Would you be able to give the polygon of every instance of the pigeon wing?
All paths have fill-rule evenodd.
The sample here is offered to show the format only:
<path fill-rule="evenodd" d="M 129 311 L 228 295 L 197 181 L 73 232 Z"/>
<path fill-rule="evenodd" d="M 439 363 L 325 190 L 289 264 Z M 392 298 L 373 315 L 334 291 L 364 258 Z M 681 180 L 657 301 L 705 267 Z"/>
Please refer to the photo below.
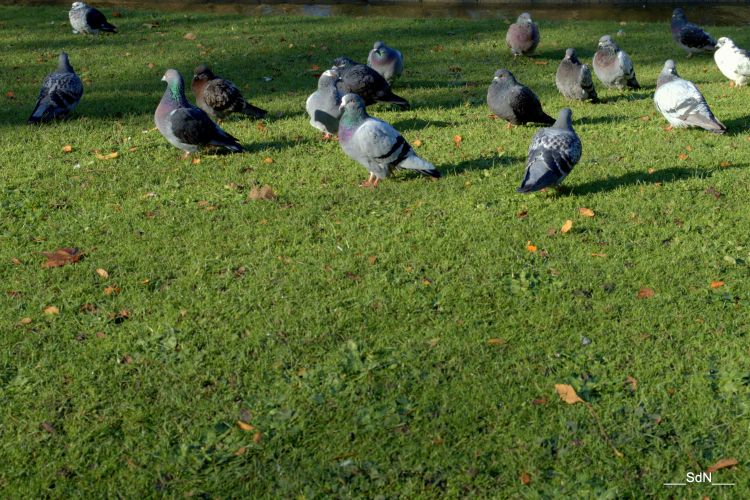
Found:
<path fill-rule="evenodd" d="M 715 46 L 716 42 L 711 36 L 698 26 L 691 24 L 687 24 L 679 31 L 679 39 L 685 46 L 693 48 L 702 48 L 708 46 Z"/>
<path fill-rule="evenodd" d="M 217 127 L 204 111 L 194 107 L 189 108 L 179 108 L 171 113 L 172 132 L 177 139 L 186 144 L 197 145 L 209 144 L 217 135 Z"/>

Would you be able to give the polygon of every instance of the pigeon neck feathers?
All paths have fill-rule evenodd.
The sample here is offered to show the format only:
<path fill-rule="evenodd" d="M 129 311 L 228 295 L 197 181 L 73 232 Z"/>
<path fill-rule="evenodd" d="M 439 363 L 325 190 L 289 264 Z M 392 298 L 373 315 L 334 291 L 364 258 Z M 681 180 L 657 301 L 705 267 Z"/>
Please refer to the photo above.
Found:
<path fill-rule="evenodd" d="M 58 65 L 56 71 L 58 73 L 75 73 L 71 65 L 70 65 L 67 53 L 62 52 L 59 57 Z"/>

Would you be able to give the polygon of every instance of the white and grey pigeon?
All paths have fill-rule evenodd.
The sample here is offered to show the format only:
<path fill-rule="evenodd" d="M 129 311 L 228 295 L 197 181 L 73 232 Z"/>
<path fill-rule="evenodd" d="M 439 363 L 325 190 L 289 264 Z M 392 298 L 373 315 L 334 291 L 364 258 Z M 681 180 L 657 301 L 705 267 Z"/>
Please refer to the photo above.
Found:
<path fill-rule="evenodd" d="M 373 49 L 369 52 L 366 64 L 382 75 L 391 86 L 394 80 L 402 74 L 403 70 L 403 57 L 401 52 L 388 46 L 382 41 L 378 41 L 374 43 Z"/>
<path fill-rule="evenodd" d="M 186 152 L 186 156 L 205 146 L 216 146 L 224 148 L 232 152 L 244 152 L 243 148 L 236 138 L 227 133 L 212 121 L 206 112 L 190 104 L 185 96 L 183 79 L 179 72 L 169 68 L 161 79 L 167 83 L 167 87 L 159 104 L 156 109 L 154 117 L 156 126 L 162 135 L 174 146 Z"/>
<path fill-rule="evenodd" d="M 117 33 L 116 27 L 108 22 L 103 14 L 97 9 L 90 6 L 84 2 L 72 2 L 72 6 L 69 12 L 69 19 L 74 33 L 93 34 L 97 34 L 100 32 L 106 32 Z"/>
<path fill-rule="evenodd" d="M 532 139 L 528 152 L 526 168 L 522 182 L 516 192 L 525 193 L 537 191 L 552 186 L 560 184 L 571 171 L 581 158 L 582 146 L 580 139 L 572 127 L 572 113 L 570 108 L 563 108 L 553 126 L 538 130 Z"/>
<path fill-rule="evenodd" d="M 364 166 L 370 173 L 368 180 L 363 183 L 364 187 L 376 187 L 381 179 L 386 178 L 393 169 L 403 169 L 413 171 L 436 178 L 440 177 L 440 173 L 433 165 L 419 157 L 399 132 L 389 124 L 381 120 L 369 116 L 366 111 L 364 102 L 361 97 L 352 93 L 344 95 L 340 106 L 343 110 L 338 129 L 339 142 L 344 152 L 352 159 Z"/>
<path fill-rule="evenodd" d="M 511 52 L 514 56 L 523 55 L 532 55 L 540 41 L 540 36 L 538 26 L 532 20 L 530 14 L 523 12 L 517 19 L 516 23 L 511 24 L 508 29 L 506 35 L 506 42 Z"/>
<path fill-rule="evenodd" d="M 750 78 L 750 55 L 747 51 L 736 46 L 734 42 L 728 37 L 721 37 L 717 42 L 717 49 L 714 55 L 715 62 L 722 73 L 735 84 L 739 86 L 745 85 Z"/>
<path fill-rule="evenodd" d="M 544 112 L 541 103 L 536 95 L 532 90 L 518 82 L 510 71 L 506 69 L 498 69 L 495 74 L 487 94 L 487 102 L 490 109 L 496 116 L 505 120 L 514 125 L 523 125 L 529 122 L 547 124 L 552 124 L 555 120 Z"/>
<path fill-rule="evenodd" d="M 598 48 L 593 59 L 593 65 L 594 71 L 599 79 L 606 87 L 622 89 L 628 87 L 635 89 L 641 89 L 640 85 L 637 81 L 632 61 L 627 53 L 619 48 L 609 35 L 604 35 L 599 39 Z"/>
<path fill-rule="evenodd" d="M 709 52 L 713 52 L 716 47 L 716 42 L 713 37 L 698 26 L 688 22 L 683 8 L 675 8 L 672 15 L 671 22 L 671 30 L 672 36 L 675 42 L 688 53 L 688 58 L 696 53 Z"/>
<path fill-rule="evenodd" d="M 333 68 L 325 71 L 319 78 L 317 90 L 309 96 L 306 102 L 306 108 L 307 112 L 310 117 L 310 124 L 321 131 L 329 137 L 338 133 L 339 119 L 342 113 L 340 106 L 342 97 L 337 87 L 336 83 L 339 78 L 338 72 Z"/>
<path fill-rule="evenodd" d="M 555 81 L 558 89 L 562 95 L 570 99 L 581 100 L 590 100 L 595 103 L 599 101 L 593 82 L 591 71 L 587 65 L 583 64 L 579 61 L 573 48 L 568 48 L 563 59 L 560 63 L 557 69 Z"/>
<path fill-rule="evenodd" d="M 50 121 L 57 118 L 65 118 L 76 108 L 84 92 L 82 82 L 71 66 L 66 52 L 61 52 L 58 61 L 58 65 L 55 71 L 44 78 L 36 105 L 27 122 L 31 124 Z"/>
<path fill-rule="evenodd" d="M 701 93 L 694 83 L 679 77 L 673 60 L 667 60 L 657 80 L 657 87 L 654 97 L 655 106 L 674 128 L 699 127 L 714 133 L 721 134 L 726 131 L 726 127 L 716 119 Z"/>

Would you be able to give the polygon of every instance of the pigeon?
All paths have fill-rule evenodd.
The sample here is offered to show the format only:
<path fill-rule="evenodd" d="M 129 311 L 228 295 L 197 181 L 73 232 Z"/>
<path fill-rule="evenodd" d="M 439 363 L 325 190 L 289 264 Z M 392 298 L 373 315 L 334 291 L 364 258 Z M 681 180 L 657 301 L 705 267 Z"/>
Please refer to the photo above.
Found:
<path fill-rule="evenodd" d="M 593 82 L 592 75 L 589 67 L 578 60 L 574 48 L 568 48 L 563 59 L 560 63 L 557 69 L 555 82 L 558 89 L 562 95 L 570 99 L 583 100 L 590 100 L 595 103 L 599 101 Z"/>
<path fill-rule="evenodd" d="M 515 125 L 522 125 L 530 122 L 550 125 L 556 121 L 544 112 L 537 96 L 527 87 L 519 83 L 510 71 L 499 68 L 496 72 L 487 94 L 487 102 L 490 109 L 495 115 Z"/>
<path fill-rule="evenodd" d="M 695 53 L 708 52 L 713 52 L 716 48 L 716 42 L 713 37 L 698 26 L 688 22 L 685 13 L 682 8 L 676 8 L 673 12 L 671 20 L 671 28 L 672 36 L 675 42 L 688 53 L 688 59 Z"/>
<path fill-rule="evenodd" d="M 403 57 L 400 51 L 389 47 L 382 41 L 377 41 L 368 56 L 367 65 L 382 75 L 391 86 L 394 80 L 402 74 L 403 68 Z"/>
<path fill-rule="evenodd" d="M 310 117 L 310 124 L 329 136 L 338 133 L 339 121 L 342 111 L 339 107 L 341 103 L 341 95 L 336 86 L 339 75 L 335 69 L 328 69 L 319 78 L 317 91 L 310 95 L 306 102 L 306 110 Z"/>
<path fill-rule="evenodd" d="M 540 39 L 539 31 L 537 25 L 532 21 L 531 16 L 527 13 L 522 13 L 517 19 L 516 23 L 511 24 L 508 29 L 506 36 L 506 42 L 511 52 L 514 56 L 523 55 L 531 55 L 535 50 L 539 43 Z"/>
<path fill-rule="evenodd" d="M 103 14 L 97 9 L 90 6 L 84 2 L 72 2 L 71 10 L 69 12 L 69 20 L 75 34 L 81 33 L 86 34 L 92 34 L 96 35 L 100 32 L 106 32 L 117 33 L 116 27 L 108 22 Z"/>
<path fill-rule="evenodd" d="M 721 134 L 726 131 L 726 127 L 715 118 L 704 98 L 695 84 L 679 77 L 673 60 L 667 60 L 657 80 L 657 87 L 654 97 L 655 106 L 674 128 L 699 127 L 714 133 Z"/>
<path fill-rule="evenodd" d="M 593 65 L 594 71 L 599 79 L 606 87 L 622 89 L 626 86 L 635 89 L 641 88 L 636 78 L 632 62 L 628 54 L 619 48 L 609 35 L 605 35 L 600 38 L 598 48 L 593 59 Z"/>
<path fill-rule="evenodd" d="M 366 106 L 378 102 L 383 102 L 395 104 L 401 107 L 408 108 L 409 104 L 407 100 L 394 94 L 385 78 L 372 68 L 368 66 L 358 63 L 346 57 L 340 57 L 334 60 L 334 68 L 338 71 L 340 79 L 337 85 L 342 95 L 350 93 L 358 94 L 364 101 Z"/>
<path fill-rule="evenodd" d="M 721 72 L 735 84 L 741 86 L 746 84 L 750 78 L 750 54 L 745 50 L 738 48 L 730 38 L 722 37 L 717 41 L 717 49 L 714 54 L 714 58 L 717 65 Z"/>
<path fill-rule="evenodd" d="M 582 145 L 580 139 L 572 127 L 572 113 L 570 108 L 563 108 L 553 126 L 548 128 L 542 128 L 536 132 L 529 147 L 526 168 L 523 180 L 516 192 L 527 193 L 540 190 L 553 185 L 559 185 L 579 161 L 582 153 Z"/>
<path fill-rule="evenodd" d="M 232 113 L 238 112 L 257 119 L 263 118 L 267 112 L 260 108 L 254 106 L 245 100 L 240 91 L 232 82 L 218 77 L 205 65 L 199 65 L 194 70 L 194 75 L 191 86 L 197 105 L 203 110 L 213 117 L 224 118 Z"/>
<path fill-rule="evenodd" d="M 154 115 L 156 125 L 161 134 L 174 146 L 185 151 L 187 156 L 191 153 L 198 151 L 201 147 L 210 145 L 223 147 L 231 152 L 241 152 L 245 150 L 236 139 L 216 125 L 204 111 L 190 104 L 185 96 L 183 78 L 177 70 L 168 69 L 161 80 L 167 82 L 167 87 Z"/>
<path fill-rule="evenodd" d="M 348 156 L 362 165 L 371 173 L 368 180 L 363 183 L 363 187 L 376 187 L 381 179 L 385 178 L 394 169 L 401 169 L 412 170 L 436 178 L 440 178 L 440 173 L 433 165 L 419 157 L 398 131 L 389 124 L 381 120 L 368 116 L 363 99 L 356 94 L 351 93 L 344 95 L 340 106 L 343 111 L 340 121 L 338 130 L 339 142 L 343 150 Z"/>
<path fill-rule="evenodd" d="M 61 52 L 58 61 L 58 65 L 55 71 L 44 78 L 39 96 L 35 107 L 28 120 L 29 124 L 50 121 L 57 118 L 65 118 L 76 108 L 83 94 L 84 89 L 81 80 L 71 66 L 66 52 Z"/>

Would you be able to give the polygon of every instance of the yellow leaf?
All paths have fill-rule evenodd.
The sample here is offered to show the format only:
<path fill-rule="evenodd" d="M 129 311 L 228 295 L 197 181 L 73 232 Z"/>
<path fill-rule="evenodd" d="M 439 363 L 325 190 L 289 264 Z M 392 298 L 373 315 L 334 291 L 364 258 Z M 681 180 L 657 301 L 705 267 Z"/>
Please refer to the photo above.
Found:
<path fill-rule="evenodd" d="M 599 257 L 603 258 L 608 256 L 607 255 L 603 253 L 591 253 L 591 256 L 594 257 Z"/>
<path fill-rule="evenodd" d="M 706 472 L 712 473 L 720 469 L 734 466 L 738 464 L 738 461 L 734 458 L 725 458 L 727 459 L 722 459 L 717 462 L 706 469 Z"/>
<path fill-rule="evenodd" d="M 275 161 L 270 157 L 266 157 L 265 159 L 264 157 L 263 163 L 267 164 L 271 164 Z"/>
<path fill-rule="evenodd" d="M 419 139 L 417 139 L 412 142 L 412 146 L 416 148 L 422 146 L 423 142 Z"/>
<path fill-rule="evenodd" d="M 563 234 L 568 233 L 571 229 L 573 225 L 573 221 L 571 220 L 566 220 L 562 227 L 561 226 L 560 232 Z"/>
<path fill-rule="evenodd" d="M 711 288 L 719 288 L 725 285 L 725 282 L 723 281 L 712 281 L 710 285 Z"/>
<path fill-rule="evenodd" d="M 567 384 L 555 384 L 555 388 L 561 400 L 568 404 L 574 404 L 580 402 L 584 402 L 577 394 L 574 388 Z"/>
<path fill-rule="evenodd" d="M 684 153 L 680 153 L 678 156 L 679 159 L 683 161 L 687 159 L 688 157 L 688 155 Z"/>
<path fill-rule="evenodd" d="M 240 420 L 236 421 L 240 429 L 247 432 L 252 431 L 256 429 L 255 426 Z"/>
<path fill-rule="evenodd" d="M 654 168 L 648 168 L 647 173 L 650 175 L 654 174 L 656 171 L 656 169 Z"/>
<path fill-rule="evenodd" d="M 49 306 L 45 308 L 43 312 L 46 314 L 51 315 L 55 315 L 59 314 L 59 309 L 55 306 Z"/>
<path fill-rule="evenodd" d="M 580 207 L 579 210 L 580 215 L 587 217 L 594 217 L 595 215 L 594 211 L 590 209 L 585 207 Z"/>
<path fill-rule="evenodd" d="M 66 153 L 69 153 L 73 151 L 73 149 L 72 145 L 68 144 L 68 145 L 63 146 L 62 151 Z"/>
<path fill-rule="evenodd" d="M 28 317 L 23 317 L 19 322 L 19 324 L 23 325 L 27 325 L 31 323 L 32 322 L 32 318 Z"/>
<path fill-rule="evenodd" d="M 101 268 L 97 268 L 96 271 L 96 272 L 101 278 L 106 279 L 110 276 L 109 275 L 107 271 L 105 269 Z"/>
<path fill-rule="evenodd" d="M 454 144 L 455 142 L 456 147 L 458 147 L 461 145 L 462 141 L 462 136 L 460 135 L 455 135 L 453 138 Z"/>
<path fill-rule="evenodd" d="M 719 166 L 725 168 L 730 166 L 732 164 L 728 161 L 722 161 Z"/>
<path fill-rule="evenodd" d="M 109 286 L 104 288 L 104 294 L 109 296 L 114 294 L 115 295 L 120 293 L 120 288 L 117 286 Z"/>
<path fill-rule="evenodd" d="M 104 154 L 96 153 L 96 158 L 100 160 L 109 160 L 117 158 L 120 154 L 117 152 L 113 152 L 108 154 Z"/>
<path fill-rule="evenodd" d="M 260 431 L 256 431 L 258 432 L 255 432 L 252 439 L 255 444 L 259 444 L 261 442 L 262 438 L 262 434 Z"/>

